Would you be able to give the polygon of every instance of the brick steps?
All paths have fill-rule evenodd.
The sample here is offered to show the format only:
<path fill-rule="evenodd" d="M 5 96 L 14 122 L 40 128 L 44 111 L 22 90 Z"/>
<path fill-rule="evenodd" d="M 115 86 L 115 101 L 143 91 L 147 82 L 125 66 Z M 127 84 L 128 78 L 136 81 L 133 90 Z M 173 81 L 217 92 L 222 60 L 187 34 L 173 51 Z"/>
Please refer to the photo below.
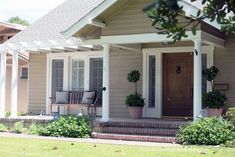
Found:
<path fill-rule="evenodd" d="M 170 143 L 176 143 L 177 141 L 176 137 L 159 136 L 152 136 L 136 135 L 130 135 L 126 134 L 126 135 L 115 134 L 99 133 L 93 133 L 92 136 L 93 138 L 100 139 L 118 140 L 133 141 L 151 142 Z"/>
<path fill-rule="evenodd" d="M 178 129 L 172 129 L 156 128 L 139 128 L 123 127 L 103 127 L 102 129 L 102 133 L 106 133 L 123 134 L 129 134 L 146 135 L 152 135 L 169 136 L 176 136 L 177 132 L 178 134 Z"/>
<path fill-rule="evenodd" d="M 177 121 L 171 120 L 173 121 L 165 120 L 146 120 L 140 121 L 142 120 L 138 121 L 119 121 L 101 122 L 97 122 L 95 125 L 94 133 L 92 135 L 93 138 L 103 139 L 118 140 L 125 140 L 151 142 L 155 142 L 170 143 L 177 142 L 176 136 L 179 130 L 179 127 L 189 122 L 185 121 Z"/>
<path fill-rule="evenodd" d="M 179 129 L 179 127 L 187 123 L 188 122 L 173 122 L 175 121 L 167 122 L 161 121 L 159 122 L 110 122 L 102 123 L 101 126 L 104 127 L 116 127 L 114 126 L 123 127 L 129 127 L 133 128 L 131 127 L 138 128 L 156 128 L 173 129 Z"/>

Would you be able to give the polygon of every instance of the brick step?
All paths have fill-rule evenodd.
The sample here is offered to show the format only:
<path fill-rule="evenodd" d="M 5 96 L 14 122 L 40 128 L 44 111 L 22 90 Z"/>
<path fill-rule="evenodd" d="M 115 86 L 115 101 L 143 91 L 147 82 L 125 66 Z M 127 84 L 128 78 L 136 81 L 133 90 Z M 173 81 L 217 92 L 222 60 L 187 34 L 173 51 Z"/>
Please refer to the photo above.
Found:
<path fill-rule="evenodd" d="M 117 134 L 101 133 L 92 133 L 92 138 L 98 139 L 102 139 L 117 140 L 134 141 L 151 142 L 169 143 L 176 143 L 177 141 L 176 137 L 160 136 L 152 136 L 136 135 L 123 135 Z"/>
<path fill-rule="evenodd" d="M 127 127 L 144 128 L 154 128 L 171 129 L 179 129 L 179 127 L 187 123 L 188 122 L 164 122 L 158 121 L 160 122 L 111 122 L 101 123 L 100 125 L 103 127 Z"/>
<path fill-rule="evenodd" d="M 153 128 L 135 128 L 131 127 L 133 128 L 127 127 L 102 127 L 101 131 L 102 133 L 106 133 L 123 134 L 128 134 L 145 135 L 151 135 L 168 136 L 176 136 L 177 132 L 178 134 L 178 129 L 169 129 Z"/>

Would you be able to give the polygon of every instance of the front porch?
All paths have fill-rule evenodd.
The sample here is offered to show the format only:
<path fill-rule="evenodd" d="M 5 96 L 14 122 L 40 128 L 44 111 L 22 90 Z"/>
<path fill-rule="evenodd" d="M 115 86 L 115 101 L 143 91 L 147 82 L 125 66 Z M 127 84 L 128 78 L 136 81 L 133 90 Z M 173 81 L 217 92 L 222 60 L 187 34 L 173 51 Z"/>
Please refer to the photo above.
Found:
<path fill-rule="evenodd" d="M 191 44 L 185 46 L 184 44 L 178 42 L 178 46 L 162 45 L 162 43 L 168 43 L 172 40 L 162 35 L 154 34 L 128 35 L 103 37 L 100 39 L 89 40 L 82 44 L 97 45 L 103 45 L 95 51 L 91 49 L 74 52 L 73 51 L 65 53 L 63 47 L 61 50 L 53 51 L 55 45 L 51 45 L 50 49 L 44 48 L 38 48 L 39 53 L 37 52 L 31 52 L 31 56 L 39 54 L 43 51 L 46 58 L 46 64 L 43 70 L 47 69 L 46 72 L 46 96 L 42 99 L 46 100 L 46 114 L 50 114 L 49 97 L 52 96 L 52 91 L 56 92 L 57 86 L 54 89 L 52 82 L 54 82 L 53 77 L 53 65 L 63 65 L 60 67 L 54 67 L 61 70 L 61 74 L 55 77 L 54 79 L 60 80 L 57 88 L 64 91 L 73 90 L 77 90 L 81 89 L 86 90 L 91 90 L 91 72 L 92 71 L 91 66 L 92 59 L 102 59 L 102 80 L 98 87 L 106 87 L 102 97 L 102 107 L 98 108 L 98 113 L 102 117 L 101 121 L 106 122 L 110 120 L 110 117 L 118 117 L 123 115 L 123 111 L 127 112 L 124 102 L 126 95 L 132 93 L 132 88 L 126 80 L 127 73 L 132 69 L 137 69 L 141 71 L 142 75 L 142 82 L 140 86 L 142 89 L 142 94 L 146 101 L 143 113 L 144 117 L 155 118 L 161 118 L 165 115 L 162 115 L 164 102 L 163 101 L 163 79 L 163 73 L 162 69 L 163 65 L 163 54 L 178 53 L 191 53 L 193 56 L 193 62 L 192 69 L 193 73 L 192 78 L 193 93 L 192 98 L 192 112 L 191 116 L 183 115 L 180 117 L 192 117 L 196 120 L 201 113 L 202 79 L 201 73 L 202 69 L 202 55 L 206 54 L 206 67 L 213 65 L 213 54 L 214 46 L 211 46 L 214 40 L 222 40 L 211 35 L 209 39 L 208 34 L 202 31 L 198 31 L 196 36 L 192 35 L 191 32 L 188 32 L 188 37 L 181 40 L 188 42 Z M 150 92 L 150 87 L 152 87 L 150 83 L 149 67 L 150 63 L 149 57 L 154 57 L 155 61 L 155 91 Z M 17 101 L 15 101 L 18 94 L 17 90 L 13 90 L 12 99 L 12 116 L 17 118 Z M 15 55 L 13 65 L 14 76 L 17 72 L 18 51 L 14 51 L 13 55 Z M 73 83 L 74 76 L 73 76 L 72 72 L 79 72 L 83 71 L 83 77 L 80 81 L 79 74 L 75 80 L 77 82 Z M 154 106 L 150 101 L 152 92 L 153 93 L 152 97 L 154 101 Z M 15 89 L 17 89 L 17 81 L 13 83 Z M 213 45 L 220 46 L 218 43 L 224 44 L 221 42 L 217 42 Z M 210 89 L 209 85 L 206 84 L 208 92 Z M 33 85 L 30 83 L 29 85 L 34 86 L 36 85 L 34 80 Z M 31 79 L 32 81 L 35 77 L 31 75 Z M 128 62 L 131 57 L 134 60 Z M 1 73 L 4 77 L 4 69 Z M 155 46 L 145 46 L 151 44 Z M 125 88 L 120 88 L 120 86 L 125 86 Z M 114 106 L 115 102 L 119 106 Z M 4 107 L 3 102 L 0 106 Z M 96 77 L 96 78 L 99 84 L 98 78 L 100 77 Z M 175 115 L 166 115 L 170 117 Z M 121 61 L 125 59 L 125 63 Z M 30 70 L 34 70 L 32 66 Z M 4 63 L 2 67 L 4 68 Z"/>

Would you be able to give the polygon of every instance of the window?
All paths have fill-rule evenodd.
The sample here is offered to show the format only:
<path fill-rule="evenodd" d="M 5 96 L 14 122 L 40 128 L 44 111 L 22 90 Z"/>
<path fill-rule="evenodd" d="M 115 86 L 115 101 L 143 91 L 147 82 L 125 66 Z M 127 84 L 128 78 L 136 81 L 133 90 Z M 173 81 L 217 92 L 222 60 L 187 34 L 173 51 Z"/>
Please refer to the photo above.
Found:
<path fill-rule="evenodd" d="M 55 98 L 56 94 L 56 92 L 63 91 L 64 79 L 64 60 L 62 59 L 55 59 L 57 60 L 52 60 L 52 77 L 51 84 L 52 82 L 51 87 L 51 96 Z"/>
<path fill-rule="evenodd" d="M 202 94 L 208 93 L 207 92 L 207 81 L 205 77 L 202 77 Z M 207 54 L 202 54 L 202 70 L 205 70 L 207 67 Z"/>
<path fill-rule="evenodd" d="M 26 67 L 22 67 L 21 70 L 21 79 L 28 79 L 28 68 Z"/>
<path fill-rule="evenodd" d="M 155 106 L 155 87 L 156 89 L 155 84 L 156 80 L 155 76 L 156 72 L 156 57 L 154 56 L 149 56 L 149 100 L 148 107 L 150 108 L 154 108 Z"/>
<path fill-rule="evenodd" d="M 100 91 L 102 87 L 103 77 L 103 59 L 101 58 L 93 58 L 91 59 L 90 60 L 90 89 L 91 91 L 95 91 L 100 92 Z M 101 106 L 102 104 L 102 94 L 98 99 L 97 105 Z"/>
<path fill-rule="evenodd" d="M 84 64 L 85 66 L 84 60 L 74 59 L 72 61 L 72 77 L 71 90 L 75 91 L 79 91 L 84 90 Z"/>

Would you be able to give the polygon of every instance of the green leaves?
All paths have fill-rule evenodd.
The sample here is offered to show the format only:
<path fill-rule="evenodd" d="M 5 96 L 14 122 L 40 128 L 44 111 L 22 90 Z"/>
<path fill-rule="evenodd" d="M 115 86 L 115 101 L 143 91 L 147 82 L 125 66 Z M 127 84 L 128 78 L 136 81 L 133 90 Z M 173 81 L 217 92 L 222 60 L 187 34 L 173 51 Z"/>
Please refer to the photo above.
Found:
<path fill-rule="evenodd" d="M 216 20 L 216 21 L 223 26 L 222 31 L 225 31 L 228 35 L 228 33 L 235 32 L 235 0 L 220 0 L 222 1 L 214 0 L 201 0 L 201 4 L 205 6 L 202 12 L 200 9 L 197 13 L 196 20 L 194 16 L 194 18 L 185 16 L 185 14 L 182 7 L 177 5 L 178 0 L 154 0 L 152 4 L 147 5 L 143 10 L 146 14 L 152 21 L 152 25 L 158 30 L 160 34 L 165 34 L 168 38 L 172 38 L 174 42 L 182 40 L 183 37 L 187 37 L 186 31 L 190 29 L 195 36 L 196 34 L 197 27 L 203 19 L 208 19 L 212 22 Z M 185 20 L 178 20 L 179 17 Z M 197 0 L 191 0 L 193 2 Z"/>
<path fill-rule="evenodd" d="M 187 125 L 180 128 L 180 131 L 178 135 L 177 134 L 178 138 L 181 142 L 187 142 L 190 144 L 194 144 L 213 145 L 217 145 L 222 144 L 235 138 L 235 136 L 234 127 L 227 121 L 221 118 L 217 118 L 213 117 L 214 118 L 205 118 L 197 120 Z"/>

